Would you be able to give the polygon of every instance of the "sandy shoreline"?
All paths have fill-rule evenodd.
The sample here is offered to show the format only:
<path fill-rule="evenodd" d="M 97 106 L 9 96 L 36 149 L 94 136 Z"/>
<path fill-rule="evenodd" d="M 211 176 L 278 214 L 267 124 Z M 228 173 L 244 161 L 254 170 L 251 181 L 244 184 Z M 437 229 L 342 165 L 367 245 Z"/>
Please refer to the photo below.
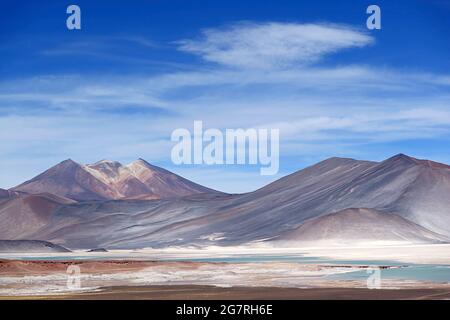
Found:
<path fill-rule="evenodd" d="M 426 245 L 384 246 L 350 247 L 313 247 L 305 249 L 305 256 L 324 257 L 334 259 L 358 260 L 362 259 L 367 260 L 389 260 L 407 263 L 424 264 L 433 264 L 450 265 L 450 244 L 428 244 Z"/>
<path fill-rule="evenodd" d="M 0 296 L 0 300 L 118 300 L 443 300 L 450 299 L 450 288 L 420 289 L 398 289 L 394 290 L 384 289 L 342 288 L 312 288 L 308 289 L 296 288 L 262 287 L 241 287 L 223 288 L 211 286 L 189 285 L 156 286 L 135 286 L 107 287 L 95 292 L 79 293 L 70 293 L 58 295 L 8 296 Z"/>
<path fill-rule="evenodd" d="M 254 257 L 274 256 L 287 257 L 311 257 L 340 260 L 393 261 L 415 264 L 431 264 L 450 265 L 450 244 L 434 244 L 416 245 L 395 243 L 382 245 L 369 243 L 363 246 L 340 246 L 326 245 L 314 246 L 306 244 L 294 247 L 269 245 L 263 242 L 259 242 L 243 246 L 234 246 L 222 247 L 218 246 L 198 247 L 171 247 L 159 249 L 149 248 L 130 250 L 109 250 L 109 252 L 97 252 L 93 253 L 82 250 L 76 250 L 70 253 L 30 253 L 25 255 L 21 253 L 0 253 L 0 259 L 16 260 L 26 258 L 31 260 L 36 259 L 57 260 L 62 258 L 67 259 L 93 260 L 166 261 L 174 260 L 191 261 L 214 258 L 220 259 L 225 258 Z"/>

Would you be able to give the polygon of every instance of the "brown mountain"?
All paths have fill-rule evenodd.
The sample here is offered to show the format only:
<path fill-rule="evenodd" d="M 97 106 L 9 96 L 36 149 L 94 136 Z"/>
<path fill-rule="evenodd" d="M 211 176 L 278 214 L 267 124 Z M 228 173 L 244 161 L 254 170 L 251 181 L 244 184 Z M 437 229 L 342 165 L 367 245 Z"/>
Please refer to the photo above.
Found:
<path fill-rule="evenodd" d="M 192 182 L 166 170 L 152 165 L 141 159 L 125 166 L 115 161 L 103 160 L 93 164 L 82 165 L 68 159 L 49 169 L 43 173 L 10 190 L 33 194 L 37 194 L 45 192 L 79 201 L 122 199 L 160 199 L 177 197 L 200 193 L 218 192 Z"/>

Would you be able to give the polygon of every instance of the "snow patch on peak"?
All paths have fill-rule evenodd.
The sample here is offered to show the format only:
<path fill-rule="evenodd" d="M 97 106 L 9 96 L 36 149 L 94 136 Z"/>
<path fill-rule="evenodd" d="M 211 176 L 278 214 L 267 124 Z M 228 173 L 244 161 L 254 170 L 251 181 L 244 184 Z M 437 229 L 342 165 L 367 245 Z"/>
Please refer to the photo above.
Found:
<path fill-rule="evenodd" d="M 117 168 L 122 167 L 122 164 L 120 162 L 111 160 L 104 159 L 92 164 L 87 164 L 86 166 L 92 167 L 105 166 L 113 167 Z"/>
<path fill-rule="evenodd" d="M 127 165 L 126 168 L 139 180 L 143 182 L 147 181 L 149 179 L 154 176 L 155 173 L 150 166 L 145 160 L 139 159 Z"/>
<path fill-rule="evenodd" d="M 122 166 L 119 162 L 115 161 L 102 160 L 93 164 L 84 165 L 82 168 L 91 174 L 96 178 L 106 184 L 109 185 L 117 183 L 122 177 L 126 170 L 126 168 Z"/>

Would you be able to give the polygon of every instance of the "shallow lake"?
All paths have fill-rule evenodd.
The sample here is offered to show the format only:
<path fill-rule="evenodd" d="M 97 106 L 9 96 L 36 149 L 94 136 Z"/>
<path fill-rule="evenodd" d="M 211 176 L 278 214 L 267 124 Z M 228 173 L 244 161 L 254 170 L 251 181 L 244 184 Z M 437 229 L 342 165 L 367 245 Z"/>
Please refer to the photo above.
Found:
<path fill-rule="evenodd" d="M 65 254 L 48 256 L 40 255 L 31 256 L 7 255 L 0 255 L 0 259 L 43 260 L 41 261 L 50 260 L 58 261 L 65 260 L 106 260 L 117 259 L 138 260 L 161 261 L 183 261 L 237 263 L 254 263 L 285 262 L 307 264 L 336 265 L 367 266 L 391 266 L 399 268 L 393 268 L 381 269 L 381 277 L 387 279 L 393 279 L 425 281 L 450 283 L 450 266 L 446 265 L 414 264 L 408 264 L 394 261 L 384 260 L 337 260 L 315 257 L 309 257 L 299 254 L 279 255 L 261 254 L 255 255 L 243 254 L 227 255 L 208 257 L 203 254 L 198 256 L 190 256 L 189 258 L 171 257 L 168 254 L 163 257 L 151 257 L 147 255 L 121 255 L 113 254 L 87 255 Z M 356 269 L 354 271 L 326 276 L 330 279 L 355 280 L 367 279 L 368 276 L 367 269 Z"/>

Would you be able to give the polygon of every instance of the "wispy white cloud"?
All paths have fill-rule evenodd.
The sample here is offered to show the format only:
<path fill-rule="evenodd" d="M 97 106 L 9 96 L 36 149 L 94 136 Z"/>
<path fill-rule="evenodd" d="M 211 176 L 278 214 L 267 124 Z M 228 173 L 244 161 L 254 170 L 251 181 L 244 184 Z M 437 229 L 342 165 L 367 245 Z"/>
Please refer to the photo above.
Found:
<path fill-rule="evenodd" d="M 0 148 L 0 187 L 11 186 L 40 172 L 43 168 L 69 157 L 82 162 L 93 162 L 104 157 L 126 162 L 140 156 L 160 164 L 170 165 L 170 132 L 179 127 L 191 128 L 194 120 L 203 120 L 205 127 L 226 128 L 244 128 L 255 127 L 278 128 L 281 134 L 281 171 L 286 172 L 302 167 L 297 159 L 305 158 L 317 160 L 326 155 L 360 155 L 360 146 L 423 138 L 450 139 L 450 84 L 448 75 L 402 71 L 387 67 L 381 68 L 368 65 L 320 65 L 320 58 L 339 50 L 367 46 L 375 41 L 363 32 L 345 26 L 285 24 L 277 23 L 255 24 L 249 23 L 205 31 L 200 39 L 179 42 L 181 49 L 218 65 L 196 65 L 196 71 L 175 71 L 146 75 L 67 75 L 47 76 L 43 75 L 0 83 L 0 134 L 3 139 Z M 212 169 L 205 175 L 205 170 L 189 169 L 184 175 L 208 186 L 232 192 L 233 181 L 241 182 L 242 173 L 229 166 Z M 255 169 L 253 181 L 247 185 L 251 188 L 266 182 Z M 296 159 L 288 169 L 283 159 Z M 183 168 L 174 169 L 183 176 Z M 222 180 L 226 171 L 228 181 Z"/>
<path fill-rule="evenodd" d="M 134 49 L 134 46 L 155 49 L 160 48 L 161 45 L 145 37 L 137 35 L 128 36 L 124 35 L 110 36 L 87 36 L 87 35 L 82 38 L 84 40 L 75 40 L 68 42 L 58 43 L 58 45 L 42 50 L 40 53 L 44 55 L 58 56 L 59 55 L 90 55 L 111 53 L 111 51 L 128 48 L 131 45 Z"/>
<path fill-rule="evenodd" d="M 179 42 L 179 50 L 199 55 L 205 60 L 228 66 L 243 68 L 255 68 L 264 69 L 289 67 L 294 64 L 309 64 L 318 60 L 327 54 L 353 47 L 362 47 L 373 43 L 374 39 L 364 32 L 347 26 L 337 25 L 315 24 L 280 23 L 269 22 L 271 23 L 239 23 L 224 28 L 203 30 L 201 38 L 196 40 L 184 40 Z"/>

